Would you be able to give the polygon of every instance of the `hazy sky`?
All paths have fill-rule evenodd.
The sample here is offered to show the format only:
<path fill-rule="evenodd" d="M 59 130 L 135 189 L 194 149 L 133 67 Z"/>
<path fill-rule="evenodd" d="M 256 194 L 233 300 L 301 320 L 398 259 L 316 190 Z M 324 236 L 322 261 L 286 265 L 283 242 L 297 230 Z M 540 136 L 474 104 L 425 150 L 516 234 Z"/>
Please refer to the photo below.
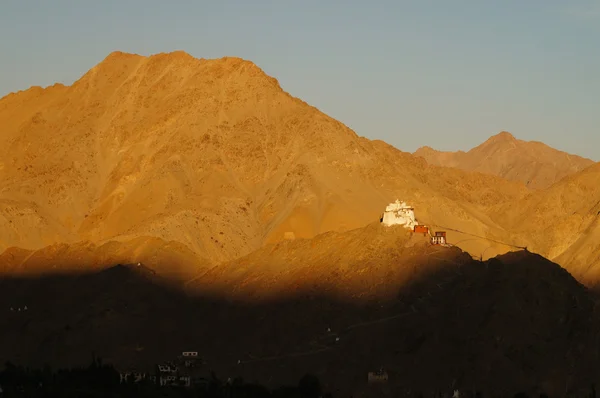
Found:
<path fill-rule="evenodd" d="M 338 0 L 178 0 L 0 0 L 0 96 L 35 85 L 47 86 L 56 82 L 70 84 L 115 49 L 144 55 L 181 49 L 196 57 L 213 58 L 229 55 L 249 59 L 278 80 L 284 89 L 351 127 L 360 135 L 384 140 L 405 151 L 413 151 L 425 144 L 441 150 L 469 149 L 503 129 L 522 139 L 538 141 L 600 161 L 600 0 L 396 0 L 392 1 Z"/>

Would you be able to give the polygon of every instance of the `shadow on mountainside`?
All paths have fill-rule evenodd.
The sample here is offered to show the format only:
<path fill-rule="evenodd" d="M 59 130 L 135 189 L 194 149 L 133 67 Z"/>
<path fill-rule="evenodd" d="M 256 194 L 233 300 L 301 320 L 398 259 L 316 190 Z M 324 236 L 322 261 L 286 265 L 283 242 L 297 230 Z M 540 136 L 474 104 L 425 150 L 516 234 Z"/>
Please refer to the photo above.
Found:
<path fill-rule="evenodd" d="M 118 367 L 150 368 L 154 363 L 172 359 L 183 351 L 199 351 L 206 362 L 206 369 L 224 377 L 241 377 L 271 386 L 293 383 L 304 373 L 316 374 L 334 395 L 367 393 L 371 388 L 384 395 L 404 389 L 431 393 L 452 388 L 500 393 L 544 391 L 552 395 L 589 387 L 597 378 L 598 346 L 594 332 L 597 328 L 593 296 L 561 267 L 539 256 L 526 252 L 515 252 L 483 263 L 471 260 L 446 264 L 418 277 L 400 290 L 395 298 L 364 301 L 345 301 L 312 291 L 297 297 L 252 304 L 206 295 L 190 296 L 164 283 L 149 270 L 133 265 L 119 265 L 101 272 L 71 276 L 48 276 L 41 278 L 1 278 L 0 283 L 0 360 L 32 366 L 66 366 L 87 362 L 93 351 Z M 368 386 L 367 373 L 381 367 L 389 373 L 389 383 Z"/>

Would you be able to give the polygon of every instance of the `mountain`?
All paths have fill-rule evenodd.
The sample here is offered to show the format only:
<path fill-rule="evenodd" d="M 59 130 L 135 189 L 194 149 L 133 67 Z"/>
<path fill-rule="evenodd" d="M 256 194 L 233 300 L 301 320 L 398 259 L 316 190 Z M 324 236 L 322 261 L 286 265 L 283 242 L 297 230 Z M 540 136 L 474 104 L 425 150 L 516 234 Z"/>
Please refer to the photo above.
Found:
<path fill-rule="evenodd" d="M 114 52 L 70 86 L 35 87 L 0 98 L 0 306 L 5 316 L 0 317 L 0 361 L 59 366 L 88 360 L 93 350 L 118 366 L 150 365 L 188 349 L 200 351 L 216 374 L 236 375 L 281 385 L 310 370 L 347 396 L 365 389 L 366 373 L 381 366 L 389 369 L 392 387 L 481 389 L 504 395 L 533 388 L 554 395 L 595 382 L 598 354 L 596 297 L 581 282 L 592 288 L 598 272 L 599 167 L 595 164 L 560 179 L 548 188 L 535 190 L 500 176 L 435 165 L 376 140 L 367 139 L 285 91 L 256 65 L 240 58 L 196 59 L 183 52 L 143 56 Z M 415 207 L 416 218 L 434 231 L 445 230 L 453 247 L 435 247 L 426 238 L 399 227 L 383 227 L 378 221 L 386 205 L 397 198 Z M 497 141 L 519 142 L 501 133 Z M 529 250 L 509 253 L 521 246 Z"/>
<path fill-rule="evenodd" d="M 129 262 L 140 263 L 172 281 L 187 280 L 195 276 L 197 272 L 210 266 L 205 259 L 199 257 L 183 244 L 176 242 L 166 242 L 158 238 L 146 237 L 142 237 L 123 242 L 112 241 L 99 245 L 84 241 L 72 244 L 58 243 L 36 250 L 27 250 L 14 247 L 6 250 L 0 257 L 0 274 L 19 276 L 37 277 L 49 274 L 78 275 L 110 268 L 116 264 Z"/>
<path fill-rule="evenodd" d="M 561 267 L 529 252 L 513 253 L 482 263 L 457 249 L 422 245 L 418 237 L 401 228 L 370 225 L 356 231 L 332 232 L 318 238 L 282 242 L 267 246 L 237 263 L 219 265 L 189 284 L 188 295 L 169 287 L 162 278 L 145 268 L 126 264 L 80 275 L 50 275 L 40 278 L 23 277 L 0 277 L 0 331 L 0 361 L 35 366 L 68 366 L 87 363 L 93 351 L 120 370 L 132 366 L 143 369 L 161 361 L 170 360 L 184 350 L 198 351 L 205 363 L 202 372 L 254 380 L 273 386 L 295 381 L 306 372 L 316 374 L 326 387 L 341 396 L 364 395 L 375 387 L 367 383 L 367 372 L 383 367 L 391 377 L 385 387 L 395 391 L 420 391 L 429 397 L 435 391 L 454 388 L 511 396 L 523 390 L 531 396 L 544 392 L 552 396 L 588 387 L 597 380 L 598 355 L 597 318 L 593 296 Z M 207 291 L 222 272 L 231 279 L 226 283 L 236 291 Z M 256 296 L 277 285 L 289 290 L 285 296 Z M 255 260 L 268 260 L 267 267 L 258 265 Z M 337 288 L 324 291 L 324 284 Z M 342 250 L 330 252 L 332 245 Z"/>
<path fill-rule="evenodd" d="M 523 242 L 528 242 L 530 249 L 558 262 L 582 282 L 591 287 L 595 287 L 600 281 L 600 166 L 599 162 L 582 171 L 567 177 L 545 190 L 535 191 L 515 204 L 502 204 L 497 217 L 502 218 L 504 228 L 510 230 L 516 239 Z"/>
<path fill-rule="evenodd" d="M 513 181 L 523 182 L 527 187 L 534 189 L 543 189 L 548 187 L 567 176 L 582 170 L 595 163 L 591 160 L 569 154 L 552 148 L 540 142 L 519 140 L 507 132 L 501 132 L 480 145 L 466 152 L 441 152 L 428 147 L 419 148 L 414 154 L 425 159 L 429 164 L 441 166 L 452 167 L 494 175 Z"/>
<path fill-rule="evenodd" d="M 196 257 L 185 274 L 194 274 L 207 267 L 244 256 L 269 243 L 280 241 L 287 232 L 298 238 L 309 238 L 324 232 L 350 230 L 376 221 L 387 204 L 399 198 L 413 204 L 421 221 L 512 242 L 509 234 L 486 214 L 490 207 L 527 196 L 526 188 L 499 178 L 434 166 L 379 141 L 368 140 L 313 107 L 283 91 L 278 82 L 249 61 L 230 57 L 212 60 L 196 59 L 183 52 L 143 56 L 114 52 L 70 86 L 35 87 L 0 98 L 0 125 L 4 126 L 0 141 L 0 252 L 13 247 L 35 251 L 62 244 L 80 248 L 90 244 L 100 247 L 112 241 L 124 245 L 119 251 L 131 253 L 131 262 L 153 257 L 154 246 L 182 245 Z M 489 248 L 490 244 L 449 231 L 449 239 L 478 256 L 484 251 L 491 255 L 507 251 L 506 245 Z M 127 247 L 141 240 L 151 244 Z"/>
<path fill-rule="evenodd" d="M 593 166 L 565 177 L 547 189 L 530 190 L 520 183 L 497 176 L 438 166 L 376 140 L 368 140 L 313 107 L 285 92 L 276 80 L 266 75 L 257 65 L 239 58 L 197 59 L 183 52 L 143 56 L 114 52 L 70 86 L 33 87 L 0 99 L 0 228 L 0 264 L 3 269 L 21 273 L 41 272 L 44 267 L 55 270 L 101 269 L 118 263 L 141 262 L 165 276 L 186 280 L 220 263 L 231 263 L 287 236 L 305 240 L 327 232 L 351 231 L 377 221 L 387 204 L 399 198 L 414 206 L 418 221 L 448 232 L 448 241 L 475 256 L 489 258 L 524 246 L 560 263 L 580 277 L 583 268 L 598 265 L 593 235 L 595 215 L 597 167 Z M 522 142 L 504 132 L 461 157 L 494 159 L 491 166 L 510 158 L 514 168 L 527 171 L 530 164 L 548 164 L 556 158 L 554 170 L 568 170 L 559 160 L 566 159 L 574 166 L 579 158 L 560 155 L 542 144 Z M 539 166 L 535 174 L 538 182 L 550 168 Z"/>

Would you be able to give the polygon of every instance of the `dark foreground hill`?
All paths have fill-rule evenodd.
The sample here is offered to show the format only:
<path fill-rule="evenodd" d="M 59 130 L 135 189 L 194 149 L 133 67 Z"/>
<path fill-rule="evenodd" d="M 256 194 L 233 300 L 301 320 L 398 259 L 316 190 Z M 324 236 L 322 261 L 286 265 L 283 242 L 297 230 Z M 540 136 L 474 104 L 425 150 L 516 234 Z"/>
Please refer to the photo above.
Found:
<path fill-rule="evenodd" d="M 599 361 L 593 296 L 559 266 L 529 252 L 514 252 L 481 264 L 455 249 L 424 248 L 437 253 L 428 257 L 439 263 L 416 275 L 412 283 L 404 285 L 393 298 L 372 298 L 367 301 L 334 299 L 309 288 L 296 296 L 251 304 L 205 295 L 188 296 L 162 282 L 159 277 L 143 267 L 120 265 L 97 273 L 66 276 L 49 276 L 39 279 L 5 278 L 0 281 L 0 331 L 0 360 L 35 366 L 47 363 L 57 366 L 86 363 L 93 351 L 118 367 L 141 367 L 172 358 L 184 350 L 199 351 L 205 360 L 207 372 L 213 370 L 222 377 L 238 376 L 270 386 L 295 383 L 302 374 L 313 373 L 319 377 L 328 391 L 359 396 L 373 388 L 379 389 L 377 394 L 385 395 L 408 389 L 430 393 L 451 388 L 476 389 L 484 392 L 507 393 L 544 391 L 553 395 L 588 387 L 596 381 Z M 367 385 L 367 372 L 381 368 L 387 369 L 390 380 L 385 386 L 375 387 Z M 396 283 L 391 276 L 387 284 Z"/>

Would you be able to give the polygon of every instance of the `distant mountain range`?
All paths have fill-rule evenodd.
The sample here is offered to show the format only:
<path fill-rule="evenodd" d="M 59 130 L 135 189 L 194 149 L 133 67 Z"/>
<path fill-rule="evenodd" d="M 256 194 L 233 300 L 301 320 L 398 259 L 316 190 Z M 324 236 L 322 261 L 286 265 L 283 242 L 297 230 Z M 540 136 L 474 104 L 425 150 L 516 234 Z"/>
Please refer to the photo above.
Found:
<path fill-rule="evenodd" d="M 508 396 L 529 386 L 553 395 L 565 394 L 565 388 L 590 387 L 598 364 L 598 314 L 592 289 L 600 286 L 600 164 L 537 143 L 520 141 L 505 131 L 468 152 L 446 153 L 423 147 L 412 155 L 380 141 L 367 139 L 284 90 L 253 63 L 239 58 L 197 59 L 183 52 L 145 56 L 114 52 L 70 86 L 35 87 L 0 98 L 0 361 L 64 365 L 83 360 L 94 350 L 117 364 L 150 365 L 182 350 L 199 350 L 219 375 L 241 375 L 250 380 L 294 381 L 309 369 L 329 384 L 343 386 L 338 395 L 377 396 L 366 381 L 367 372 L 383 366 L 390 371 L 390 385 L 399 390 L 411 384 L 432 396 L 443 388 L 478 389 Z M 433 232 L 444 230 L 452 247 L 432 246 L 428 238 L 399 227 L 383 227 L 378 221 L 386 206 L 398 198 L 414 207 L 416 218 Z"/>
<path fill-rule="evenodd" d="M 600 199 L 597 175 L 593 161 L 561 152 L 540 143 L 520 141 L 504 131 L 468 152 L 446 153 L 423 147 L 412 156 L 381 141 L 360 137 L 349 128 L 282 90 L 278 82 L 250 61 L 229 57 L 213 60 L 197 59 L 182 51 L 146 57 L 116 51 L 70 86 L 35 87 L 0 98 L 0 253 L 0 264 L 6 272 L 77 269 L 84 262 L 91 270 L 121 262 L 141 262 L 172 278 L 187 279 L 219 264 L 235 261 L 287 236 L 309 239 L 324 233 L 349 231 L 376 222 L 387 204 L 399 198 L 413 205 L 418 219 L 436 229 L 448 230 L 448 241 L 477 257 L 487 257 L 525 246 L 564 265 L 586 264 L 593 269 L 600 261 L 585 241 L 595 226 L 595 205 Z"/>
<path fill-rule="evenodd" d="M 466 152 L 441 152 L 428 147 L 419 148 L 414 155 L 425 159 L 428 163 L 433 165 L 449 167 L 495 175 L 509 180 L 523 182 L 527 187 L 535 189 L 543 189 L 548 187 L 567 176 L 582 170 L 592 165 L 594 161 L 578 156 L 559 151 L 540 142 L 518 140 L 511 134 L 507 132 L 501 132 L 478 146 Z"/>

